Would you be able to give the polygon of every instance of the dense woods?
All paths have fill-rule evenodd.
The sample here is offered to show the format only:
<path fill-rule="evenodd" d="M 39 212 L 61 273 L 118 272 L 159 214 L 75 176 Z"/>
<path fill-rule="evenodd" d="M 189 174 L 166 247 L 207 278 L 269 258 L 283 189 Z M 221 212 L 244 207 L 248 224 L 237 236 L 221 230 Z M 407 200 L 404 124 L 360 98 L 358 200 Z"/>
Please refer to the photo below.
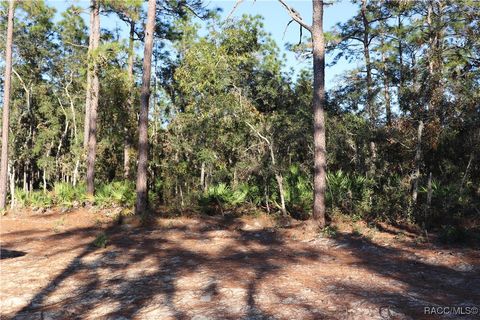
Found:
<path fill-rule="evenodd" d="M 468 219 L 478 219 L 480 212 L 480 39 L 480 4 L 475 1 L 355 1 L 358 10 L 350 20 L 323 31 L 323 18 L 332 4 L 314 1 L 312 26 L 305 23 L 297 12 L 283 1 L 272 5 L 285 6 L 292 19 L 303 27 L 300 42 L 287 46 L 312 64 L 297 74 L 287 69 L 279 46 L 264 29 L 261 15 L 223 18 L 218 12 L 205 8 L 198 0 L 136 1 L 92 0 L 88 12 L 73 4 L 55 20 L 55 10 L 43 1 L 14 1 L 0 3 L 1 40 L 3 112 L 1 189 L 7 190 L 9 207 L 33 206 L 121 205 L 144 213 L 151 210 L 196 211 L 214 214 L 262 211 L 307 219 L 313 216 L 323 227 L 323 215 L 344 214 L 356 219 L 412 222 L 427 229 L 440 226 L 451 231 Z M 333 64 L 355 62 L 325 93 L 325 74 Z M 127 33 L 103 27 L 103 20 L 116 16 L 124 22 Z M 10 77 L 10 49 L 14 54 Z M 329 59 L 325 69 L 325 50 Z"/>

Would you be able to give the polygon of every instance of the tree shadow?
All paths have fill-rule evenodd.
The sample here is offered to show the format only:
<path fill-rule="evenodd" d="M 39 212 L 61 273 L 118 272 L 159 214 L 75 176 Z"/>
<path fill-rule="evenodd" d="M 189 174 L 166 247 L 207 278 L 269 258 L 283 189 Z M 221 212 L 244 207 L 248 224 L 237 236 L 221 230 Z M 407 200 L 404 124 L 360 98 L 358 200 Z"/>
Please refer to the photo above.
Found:
<path fill-rule="evenodd" d="M 14 250 L 4 249 L 6 248 L 0 248 L 0 260 L 14 258 L 23 256 L 27 254 L 26 252 Z"/>
<path fill-rule="evenodd" d="M 316 250 L 306 249 L 299 251 L 290 251 L 282 238 L 270 231 L 249 231 L 237 230 L 239 226 L 238 221 L 223 219 L 215 223 L 207 216 L 206 222 L 193 227 L 179 226 L 125 230 L 120 226 L 114 225 L 105 230 L 108 240 L 108 248 L 100 249 L 90 244 L 71 261 L 67 267 L 31 299 L 29 303 L 14 315 L 13 319 L 33 318 L 34 316 L 72 319 L 89 317 L 132 318 L 143 318 L 143 313 L 154 305 L 159 318 L 190 319 L 192 315 L 191 304 L 203 314 L 216 318 L 227 319 L 237 319 L 242 316 L 246 319 L 275 319 L 274 315 L 260 308 L 256 300 L 258 284 L 265 278 L 276 274 L 289 264 L 316 260 L 321 253 Z M 244 284 L 245 289 L 242 295 L 241 310 L 232 309 L 222 303 L 225 297 L 224 282 Z M 48 300 L 61 292 L 62 285 L 79 277 L 83 279 L 68 296 L 53 304 Z M 179 285 L 185 287 L 186 279 L 200 276 L 210 280 L 203 284 L 204 279 L 197 279 L 198 285 L 189 298 L 181 297 L 186 291 L 179 291 Z M 219 231 L 229 231 L 221 237 L 227 243 L 223 246 L 215 247 L 214 251 L 207 250 L 219 236 Z M 189 247 L 191 242 L 200 243 L 198 247 Z M 103 309 L 101 314 L 94 313 L 94 309 Z M 69 230 L 69 235 L 73 236 L 73 231 Z"/>
<path fill-rule="evenodd" d="M 480 300 L 480 284 L 479 261 L 469 261 L 476 264 L 465 269 L 452 267 L 444 264 L 441 258 L 432 260 L 421 256 L 413 255 L 411 251 L 407 251 L 397 247 L 389 247 L 378 244 L 367 238 L 355 236 L 351 234 L 340 234 L 336 242 L 343 245 L 357 261 L 354 265 L 369 272 L 378 277 L 386 278 L 386 284 L 371 287 L 367 285 L 363 286 L 349 281 L 338 281 L 335 285 L 335 292 L 342 295 L 347 299 L 366 301 L 376 306 L 382 319 L 402 319 L 406 316 L 415 319 L 433 319 L 430 315 L 424 313 L 424 307 L 433 306 L 477 306 Z"/>
<path fill-rule="evenodd" d="M 265 306 L 265 298 L 277 299 L 270 304 L 280 307 L 287 305 L 295 309 L 299 319 L 345 318 L 345 314 L 336 315 L 324 309 L 324 303 L 316 300 L 294 299 L 290 301 L 287 294 L 264 287 L 295 265 L 326 267 L 320 261 L 335 261 L 335 250 L 349 252 L 354 260 L 354 268 L 364 270 L 374 277 L 383 278 L 384 285 L 370 287 L 344 279 L 328 279 L 336 284 L 331 291 L 346 298 L 338 303 L 348 305 L 348 297 L 356 301 L 365 301 L 379 309 L 389 307 L 388 311 L 422 319 L 422 304 L 433 305 L 478 302 L 480 283 L 477 270 L 459 271 L 443 265 L 417 259 L 409 251 L 377 244 L 369 239 L 342 233 L 327 247 L 287 240 L 273 230 L 243 230 L 236 220 L 204 218 L 200 217 L 196 224 L 126 229 L 122 226 L 112 225 L 104 231 L 109 245 L 104 249 L 89 244 L 47 285 L 34 296 L 21 310 L 10 316 L 14 319 L 50 318 L 59 319 L 109 318 L 116 319 L 142 319 L 148 317 L 155 319 L 282 319 L 281 310 Z M 316 289 L 325 292 L 326 288 L 317 285 Z M 69 238 L 76 234 L 70 229 Z"/>

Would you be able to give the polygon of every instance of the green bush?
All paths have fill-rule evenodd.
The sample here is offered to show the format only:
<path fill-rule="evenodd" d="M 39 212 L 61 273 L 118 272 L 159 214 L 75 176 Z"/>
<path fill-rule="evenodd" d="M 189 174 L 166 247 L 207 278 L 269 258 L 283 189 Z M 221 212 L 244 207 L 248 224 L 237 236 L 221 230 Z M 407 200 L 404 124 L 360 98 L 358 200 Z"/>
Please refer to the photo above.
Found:
<path fill-rule="evenodd" d="M 374 184 L 372 180 L 360 175 L 352 175 L 345 173 L 341 170 L 333 172 L 327 172 L 327 191 L 326 196 L 327 204 L 331 207 L 332 211 L 336 210 L 356 216 L 361 217 L 370 212 L 372 208 L 372 197 L 374 189 Z"/>
<path fill-rule="evenodd" d="M 35 207 L 46 208 L 47 208 L 53 205 L 53 199 L 51 195 L 51 194 L 41 191 L 35 191 L 29 194 L 29 206 Z"/>
<path fill-rule="evenodd" d="M 234 190 L 228 186 L 224 183 L 219 183 L 221 184 L 210 186 L 200 197 L 198 202 L 202 205 L 228 205 L 235 206 L 245 202 L 248 194 L 248 188 L 245 187 Z"/>
<path fill-rule="evenodd" d="M 444 243 L 449 244 L 457 243 L 461 243 L 465 242 L 467 238 L 467 234 L 466 230 L 460 227 L 456 226 L 447 225 L 443 225 L 440 231 L 439 236 L 439 240 Z"/>
<path fill-rule="evenodd" d="M 410 182 L 407 177 L 403 177 L 396 174 L 391 174 L 389 175 L 384 175 L 376 181 L 376 185 L 378 186 L 372 196 L 372 213 L 376 218 L 380 218 L 383 220 L 392 222 L 398 220 L 409 220 L 411 217 L 411 201 Z"/>
<path fill-rule="evenodd" d="M 22 188 L 15 188 L 15 199 L 17 207 L 50 207 L 53 203 L 53 199 L 51 194 L 39 190 L 27 193 Z"/>
<path fill-rule="evenodd" d="M 106 207 L 114 205 L 127 206 L 133 206 L 135 203 L 136 196 L 134 183 L 130 181 L 116 181 L 111 183 L 100 185 L 97 189 L 95 195 L 95 204 L 101 206 Z"/>
<path fill-rule="evenodd" d="M 21 207 L 25 207 L 29 206 L 29 197 L 27 192 L 20 188 L 15 188 L 15 201 L 17 206 Z"/>
<path fill-rule="evenodd" d="M 68 183 L 55 183 L 53 188 L 54 202 L 56 205 L 68 207 L 72 207 L 75 203 L 79 204 L 84 202 L 86 199 L 86 188 L 84 184 L 79 184 L 75 186 Z"/>
<path fill-rule="evenodd" d="M 285 179 L 284 187 L 285 191 L 285 200 L 288 211 L 295 215 L 301 214 L 304 215 L 309 215 L 313 204 L 313 186 L 310 177 L 300 169 L 299 165 L 291 165 Z"/>
<path fill-rule="evenodd" d="M 234 188 L 230 187 L 224 183 L 210 186 L 207 190 L 199 195 L 197 199 L 199 204 L 205 212 L 213 214 L 222 213 L 223 215 L 223 210 L 237 208 L 250 205 L 258 205 L 263 199 L 260 190 L 257 186 L 246 184 L 241 184 Z"/>

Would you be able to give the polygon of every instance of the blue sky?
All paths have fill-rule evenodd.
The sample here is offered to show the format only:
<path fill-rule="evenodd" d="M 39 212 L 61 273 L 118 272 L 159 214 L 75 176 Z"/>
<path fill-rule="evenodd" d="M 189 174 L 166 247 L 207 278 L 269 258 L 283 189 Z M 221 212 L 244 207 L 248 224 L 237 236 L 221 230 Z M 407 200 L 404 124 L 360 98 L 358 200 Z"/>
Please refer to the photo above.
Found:
<path fill-rule="evenodd" d="M 261 14 L 264 18 L 264 27 L 266 31 L 270 33 L 286 56 L 286 62 L 287 68 L 292 68 L 297 71 L 303 68 L 307 68 L 311 66 L 311 62 L 307 61 L 302 61 L 296 58 L 294 53 L 285 50 L 285 43 L 298 43 L 299 37 L 299 28 L 297 24 L 291 23 L 286 32 L 284 31 L 287 24 L 291 19 L 281 4 L 275 0 L 245 0 L 235 11 L 234 15 L 239 16 L 243 14 Z M 333 26 L 339 22 L 344 22 L 351 18 L 356 12 L 356 6 L 349 0 L 340 0 L 334 4 L 325 8 L 324 17 L 324 30 L 330 30 Z M 286 0 L 288 4 L 301 14 L 302 18 L 309 24 L 311 24 L 312 16 L 312 2 L 309 0 Z M 352 67 L 353 66 L 342 59 L 338 64 L 332 67 L 327 67 L 326 74 L 326 83 L 327 89 L 333 87 L 335 83 L 335 76 Z M 227 16 L 233 8 L 235 1 L 211 1 L 212 5 L 220 7 L 224 9 L 223 15 Z M 306 35 L 305 29 L 303 34 Z M 329 57 L 327 55 L 327 63 Z"/>
<path fill-rule="evenodd" d="M 264 17 L 264 26 L 266 31 L 270 33 L 286 57 L 285 63 L 288 69 L 293 68 L 296 72 L 301 69 L 310 67 L 310 62 L 297 59 L 294 53 L 285 50 L 285 43 L 297 43 L 299 39 L 299 30 L 298 25 L 291 23 L 284 35 L 285 28 L 290 19 L 285 10 L 277 0 L 244 0 L 236 9 L 234 16 L 241 16 L 242 14 L 261 15 Z M 324 30 L 330 30 L 337 22 L 344 22 L 351 18 L 356 11 L 356 5 L 352 4 L 350 0 L 338 0 L 332 5 L 327 6 L 324 13 Z M 326 74 L 326 83 L 327 89 L 332 88 L 335 83 L 335 77 L 353 66 L 342 59 L 338 64 L 332 67 L 327 67 Z M 312 15 L 312 4 L 310 0 L 287 0 L 288 4 L 296 9 L 300 13 L 304 20 L 310 24 Z M 89 0 L 46 0 L 47 4 L 57 9 L 57 18 L 60 18 L 60 13 L 72 4 L 87 8 L 89 4 Z M 236 2 L 232 0 L 224 0 L 222 1 L 204 1 L 209 8 L 219 7 L 223 9 L 222 15 L 227 17 Z M 102 28 L 113 29 L 118 26 L 126 30 L 125 24 L 113 16 L 101 16 L 101 22 Z M 87 11 L 83 16 L 87 24 L 89 19 Z M 327 55 L 327 63 L 329 58 Z"/>

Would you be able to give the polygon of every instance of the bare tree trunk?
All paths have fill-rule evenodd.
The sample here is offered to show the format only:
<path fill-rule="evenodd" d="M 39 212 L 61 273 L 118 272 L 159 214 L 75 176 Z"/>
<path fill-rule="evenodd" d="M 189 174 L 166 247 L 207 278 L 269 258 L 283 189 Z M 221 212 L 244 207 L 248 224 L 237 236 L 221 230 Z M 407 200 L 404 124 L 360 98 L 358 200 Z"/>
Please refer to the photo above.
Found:
<path fill-rule="evenodd" d="M 367 17 L 367 0 L 362 0 L 361 13 L 364 30 L 363 35 L 363 45 L 364 55 L 366 70 L 366 78 L 367 92 L 366 107 L 369 117 L 370 121 L 370 125 L 372 133 L 375 127 L 376 117 L 374 107 L 374 103 L 372 71 L 369 46 L 370 40 L 370 23 Z M 372 138 L 369 144 L 370 151 L 369 170 L 369 174 L 373 177 L 374 173 L 375 175 L 376 168 L 375 164 L 376 160 L 376 145 Z"/>
<path fill-rule="evenodd" d="M 285 201 L 285 195 L 283 184 L 283 176 L 277 173 L 276 172 L 275 176 L 279 190 L 280 199 L 281 203 L 281 207 L 280 208 L 283 215 L 285 215 L 287 214 Z"/>
<path fill-rule="evenodd" d="M 14 4 L 14 0 L 10 0 L 9 3 L 7 29 L 7 36 L 5 60 L 4 94 L 3 101 L 2 133 L 2 142 L 0 168 L 0 210 L 5 209 L 7 195 L 8 173 L 8 153 L 9 131 L 9 109 L 11 90 L 12 57 L 13 33 Z"/>
<path fill-rule="evenodd" d="M 474 158 L 474 152 L 473 150 L 470 154 L 468 163 L 467 164 L 467 168 L 466 166 L 465 172 L 462 178 L 460 188 L 460 193 L 464 192 L 463 191 L 464 185 L 468 176 L 469 171 Z"/>
<path fill-rule="evenodd" d="M 422 151 L 422 134 L 424 126 L 424 124 L 423 120 L 420 120 L 418 124 L 417 131 L 417 142 L 415 158 L 415 167 L 412 184 L 413 182 L 412 195 L 412 200 L 413 204 L 417 204 L 418 190 L 418 181 L 420 177 L 420 170 Z"/>
<path fill-rule="evenodd" d="M 404 87 L 404 77 L 403 56 L 403 49 L 402 38 L 403 34 L 402 29 L 402 25 L 401 14 L 399 14 L 397 22 L 397 26 L 401 33 L 397 35 L 398 39 L 398 45 L 399 67 L 399 72 L 398 93 L 398 101 L 401 112 L 402 111 L 404 110 L 404 103 L 403 99 Z"/>
<path fill-rule="evenodd" d="M 72 182 L 73 186 L 76 186 L 78 177 L 78 171 L 79 163 L 79 159 L 77 159 L 75 165 L 73 172 L 73 180 Z"/>
<path fill-rule="evenodd" d="M 432 199 L 433 190 L 432 189 L 432 172 L 429 172 L 427 187 L 427 210 L 429 210 L 431 205 Z"/>
<path fill-rule="evenodd" d="M 204 188 L 205 176 L 205 164 L 203 161 L 201 164 L 200 180 L 200 184 L 202 188 Z"/>
<path fill-rule="evenodd" d="M 26 193 L 28 193 L 27 178 L 27 170 L 25 166 L 23 168 L 23 191 Z"/>
<path fill-rule="evenodd" d="M 313 218 L 320 227 L 325 226 L 325 201 L 326 179 L 326 150 L 325 127 L 324 111 L 325 103 L 325 43 L 323 29 L 323 0 L 313 0 L 313 22 L 312 29 L 314 81 L 313 88 L 314 136 L 314 193 Z"/>
<path fill-rule="evenodd" d="M 390 94 L 390 90 L 388 78 L 388 70 L 387 61 L 384 49 L 382 48 L 382 55 L 383 75 L 384 95 L 386 116 L 386 120 L 387 126 L 391 126 L 392 122 L 391 103 Z M 384 40 L 382 36 L 382 47 L 384 46 Z"/>
<path fill-rule="evenodd" d="M 146 214 L 148 205 L 147 173 L 148 157 L 148 113 L 150 93 L 150 87 L 151 67 L 153 44 L 153 37 L 155 22 L 156 0 L 149 0 L 148 4 L 147 21 L 145 31 L 145 42 L 143 68 L 141 96 L 141 106 L 139 118 L 139 133 L 137 174 L 136 189 L 137 195 L 135 211 L 136 214 Z"/>
<path fill-rule="evenodd" d="M 269 198 L 268 187 L 265 181 L 265 186 L 264 190 L 265 196 L 265 201 L 266 205 L 267 213 L 270 213 Z"/>
<path fill-rule="evenodd" d="M 45 194 L 47 190 L 46 179 L 46 173 L 45 171 L 47 170 L 43 169 L 42 171 L 43 171 L 42 175 L 43 185 L 43 191 Z"/>
<path fill-rule="evenodd" d="M 91 197 L 94 195 L 94 178 L 95 168 L 96 146 L 97 109 L 98 108 L 99 92 L 98 65 L 95 60 L 93 64 L 92 81 L 91 83 L 90 110 L 88 142 L 87 167 L 87 195 Z M 92 9 L 94 12 L 94 22 L 91 34 L 92 40 L 92 50 L 96 50 L 99 47 L 100 33 L 99 0 L 92 0 Z"/>
<path fill-rule="evenodd" d="M 369 22 L 367 18 L 367 0 L 362 0 L 361 13 L 364 30 L 363 31 L 363 47 L 364 55 L 366 70 L 367 97 L 366 104 L 367 111 L 369 115 L 371 123 L 375 121 L 375 117 L 373 105 L 373 92 L 372 88 L 373 86 L 372 75 L 372 71 L 370 57 L 369 45 L 370 27 Z"/>
<path fill-rule="evenodd" d="M 95 24 L 95 7 L 99 5 L 95 0 L 91 0 L 90 17 L 90 29 L 89 44 L 88 53 L 87 74 L 86 95 L 85 110 L 84 133 L 84 149 L 88 152 L 88 147 L 90 128 L 90 109 L 91 101 L 92 79 L 93 77 L 90 62 L 93 61 L 93 43 Z"/>
<path fill-rule="evenodd" d="M 10 165 L 10 169 L 11 173 L 9 174 L 10 182 L 10 194 L 11 196 L 10 207 L 13 209 L 15 205 L 15 167 L 12 163 L 12 165 Z"/>
<path fill-rule="evenodd" d="M 127 100 L 126 109 L 126 113 L 127 115 L 125 120 L 124 135 L 124 178 L 129 180 L 130 172 L 130 156 L 131 142 L 130 131 L 128 125 L 133 108 L 133 99 L 134 79 L 133 75 L 134 59 L 135 54 L 134 51 L 134 40 L 135 22 L 131 20 L 130 25 L 129 46 L 128 67 L 128 71 L 127 69 L 129 84 L 129 95 Z"/>
<path fill-rule="evenodd" d="M 179 184 L 179 188 L 181 203 L 181 207 L 184 207 L 184 202 L 183 191 L 181 183 Z"/>

